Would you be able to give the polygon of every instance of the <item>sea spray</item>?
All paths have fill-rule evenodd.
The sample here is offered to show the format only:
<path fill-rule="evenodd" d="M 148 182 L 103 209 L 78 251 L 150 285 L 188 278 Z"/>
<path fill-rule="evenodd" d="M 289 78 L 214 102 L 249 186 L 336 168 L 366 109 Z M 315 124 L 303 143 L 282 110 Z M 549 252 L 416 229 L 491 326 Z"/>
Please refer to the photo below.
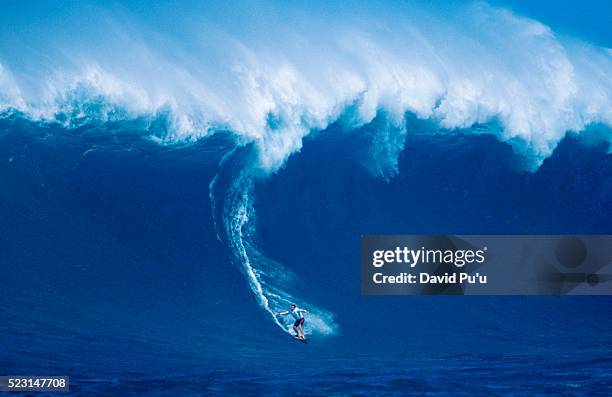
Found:
<path fill-rule="evenodd" d="M 305 328 L 307 334 L 317 333 L 323 335 L 332 335 L 338 332 L 338 327 L 335 323 L 333 314 L 315 306 L 289 292 L 289 289 L 297 284 L 296 276 L 285 266 L 266 257 L 258 250 L 252 238 L 255 232 L 254 183 L 264 176 L 255 161 L 258 155 L 255 149 L 251 145 L 235 149 L 221 161 L 219 173 L 214 177 L 209 187 L 213 215 L 218 237 L 228 247 L 232 257 L 243 273 L 258 303 L 270 316 L 273 322 L 286 332 L 291 333 L 291 326 L 281 322 L 275 313 L 287 309 L 293 302 L 299 302 L 301 307 L 308 308 L 309 313 Z"/>

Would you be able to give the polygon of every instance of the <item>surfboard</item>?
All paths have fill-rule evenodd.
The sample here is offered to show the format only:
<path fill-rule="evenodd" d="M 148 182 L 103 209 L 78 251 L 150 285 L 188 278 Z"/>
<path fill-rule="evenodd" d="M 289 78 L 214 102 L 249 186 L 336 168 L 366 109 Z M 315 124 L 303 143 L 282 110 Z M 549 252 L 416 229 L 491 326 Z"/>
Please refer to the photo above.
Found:
<path fill-rule="evenodd" d="M 293 340 L 294 339 L 301 342 L 306 343 L 307 343 L 308 339 L 309 338 L 302 339 L 295 336 L 293 336 Z"/>

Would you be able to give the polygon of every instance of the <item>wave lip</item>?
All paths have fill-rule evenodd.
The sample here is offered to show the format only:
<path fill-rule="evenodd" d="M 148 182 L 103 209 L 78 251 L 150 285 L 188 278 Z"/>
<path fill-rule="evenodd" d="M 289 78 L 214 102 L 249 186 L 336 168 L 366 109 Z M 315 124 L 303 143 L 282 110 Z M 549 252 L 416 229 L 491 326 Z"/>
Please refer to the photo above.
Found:
<path fill-rule="evenodd" d="M 66 43 L 58 36 L 62 54 L 41 42 L 33 46 L 50 59 L 49 65 L 27 76 L 10 72 L 12 63 L 33 63 L 33 55 L 24 50 L 13 53 L 17 61 L 0 53 L 0 110 L 14 108 L 37 120 L 60 120 L 71 126 L 80 120 L 109 120 L 169 114 L 169 127 L 162 142 L 198 139 L 220 129 L 233 131 L 245 143 L 254 142 L 260 151 L 259 168 L 274 172 L 293 153 L 301 149 L 303 137 L 339 121 L 351 129 L 369 124 L 383 111 L 398 130 L 402 127 L 407 113 L 431 120 L 450 130 L 497 120 L 502 127 L 497 136 L 527 150 L 537 161 L 548 156 L 567 131 L 581 131 L 590 123 L 612 124 L 612 51 L 555 34 L 549 27 L 501 8 L 479 3 L 439 10 L 417 5 L 402 6 L 389 2 L 375 8 L 357 5 L 352 13 L 343 8 L 339 15 L 309 8 L 279 6 L 266 13 L 255 13 L 239 24 L 229 16 L 224 22 L 211 21 L 212 10 L 192 10 L 210 30 L 204 44 L 187 39 L 184 34 L 197 28 L 186 21 L 181 31 L 163 37 L 147 36 L 146 40 L 128 40 L 129 35 L 143 35 L 156 27 L 134 14 L 129 34 L 114 22 L 113 10 L 86 30 L 99 36 L 99 52 L 93 53 L 78 37 Z M 270 33 L 277 33 L 275 41 L 269 41 Z M 188 12 L 178 9 L 179 18 Z M 67 30 L 78 28 L 67 23 Z"/>

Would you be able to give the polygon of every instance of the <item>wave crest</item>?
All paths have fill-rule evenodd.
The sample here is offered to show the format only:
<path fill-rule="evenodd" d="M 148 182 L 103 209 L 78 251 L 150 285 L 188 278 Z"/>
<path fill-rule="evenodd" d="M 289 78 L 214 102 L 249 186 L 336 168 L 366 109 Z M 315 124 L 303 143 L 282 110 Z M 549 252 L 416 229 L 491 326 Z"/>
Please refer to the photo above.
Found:
<path fill-rule="evenodd" d="M 169 126 L 163 141 L 195 140 L 221 128 L 234 131 L 243 142 L 254 142 L 259 151 L 259 167 L 272 172 L 302 146 L 302 141 L 312 130 L 321 130 L 338 121 L 354 129 L 370 123 L 383 111 L 394 130 L 404 130 L 406 113 L 434 121 L 446 129 L 464 128 L 496 119 L 502 127 L 497 134 L 502 139 L 528 146 L 535 160 L 548 156 L 567 131 L 581 131 L 590 123 L 612 124 L 612 59 L 610 50 L 556 35 L 550 28 L 538 22 L 483 3 L 451 8 L 445 14 L 423 7 L 387 4 L 379 10 L 363 9 L 353 12 L 326 13 L 325 7 L 318 11 L 277 9 L 251 16 L 240 24 L 228 17 L 227 22 L 213 22 L 203 9 L 196 25 L 187 23 L 179 33 L 147 37 L 153 27 L 134 16 L 128 36 L 125 28 L 110 24 L 114 18 L 111 12 L 89 29 L 105 30 L 99 43 L 67 43 L 61 57 L 51 49 L 39 44 L 53 62 L 38 72 L 27 76 L 8 72 L 15 60 L 0 55 L 0 108 L 15 109 L 35 119 L 59 121 L 71 126 L 86 121 L 103 121 L 168 114 Z M 21 62 L 34 62 L 34 57 L 24 51 Z M 84 49 L 94 44 L 101 44 L 99 53 Z M 387 144 L 392 141 L 401 152 L 402 139 L 385 140 Z M 205 36 L 197 33 L 200 23 L 207 27 Z M 197 39 L 185 39 L 187 33 L 193 33 Z"/>

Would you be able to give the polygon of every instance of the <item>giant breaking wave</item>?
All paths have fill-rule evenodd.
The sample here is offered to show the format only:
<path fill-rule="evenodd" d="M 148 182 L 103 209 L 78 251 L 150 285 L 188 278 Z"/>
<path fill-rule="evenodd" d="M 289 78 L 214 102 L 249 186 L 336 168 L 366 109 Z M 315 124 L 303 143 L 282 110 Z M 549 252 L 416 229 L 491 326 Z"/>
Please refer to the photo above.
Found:
<path fill-rule="evenodd" d="M 44 20 L 27 35 L 12 35 L 27 28 L 16 21 L 12 31 L 3 30 L 0 57 L 0 111 L 5 117 L 15 115 L 46 123 L 60 123 L 66 127 L 129 120 L 162 144 L 193 141 L 221 131 L 233 133 L 240 145 L 219 165 L 219 173 L 209 186 L 218 236 L 227 244 L 261 306 L 282 329 L 286 327 L 272 313 L 301 298 L 289 294 L 284 281 L 293 277 L 283 265 L 262 256 L 253 240 L 253 182 L 281 168 L 288 157 L 300 150 L 304 138 L 337 123 L 347 133 L 366 127 L 375 128 L 370 167 L 373 174 L 387 179 L 397 173 L 397 157 L 404 148 L 407 116 L 430 121 L 448 132 L 486 123 L 487 128 L 469 130 L 489 132 L 510 143 L 535 166 L 548 156 L 568 131 L 580 132 L 593 123 L 612 125 L 612 51 L 560 35 L 539 22 L 484 3 L 448 7 L 444 13 L 436 13 L 424 6 L 391 4 L 375 9 L 360 5 L 343 8 L 323 4 L 305 9 L 298 5 L 253 4 L 245 1 L 237 12 L 219 4 L 177 11 L 192 17 L 181 27 L 172 26 L 171 17 L 135 17 L 126 8 L 103 12 L 84 2 L 81 15 L 95 15 L 95 23 L 72 19 L 67 12 L 60 21 Z M 330 334 L 338 332 L 332 314 L 315 307 L 309 331 Z M 64 27 L 51 30 L 44 27 L 59 23 Z"/>

